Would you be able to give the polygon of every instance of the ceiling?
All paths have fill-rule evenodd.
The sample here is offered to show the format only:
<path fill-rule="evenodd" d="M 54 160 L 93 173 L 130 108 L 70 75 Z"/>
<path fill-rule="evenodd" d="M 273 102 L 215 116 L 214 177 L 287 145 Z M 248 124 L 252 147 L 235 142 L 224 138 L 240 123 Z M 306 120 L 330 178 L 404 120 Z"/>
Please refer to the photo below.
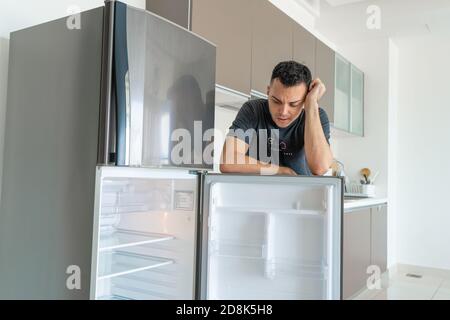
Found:
<path fill-rule="evenodd" d="M 450 36 L 450 0 L 320 0 L 320 15 L 316 18 L 315 25 L 316 29 L 334 43 L 339 44 L 364 41 L 377 38 L 388 37 L 396 38 L 425 35 L 429 34 L 438 35 Z M 372 5 L 376 5 L 380 9 L 381 29 L 372 29 L 367 28 L 367 21 L 371 14 L 367 13 L 367 8 Z"/>

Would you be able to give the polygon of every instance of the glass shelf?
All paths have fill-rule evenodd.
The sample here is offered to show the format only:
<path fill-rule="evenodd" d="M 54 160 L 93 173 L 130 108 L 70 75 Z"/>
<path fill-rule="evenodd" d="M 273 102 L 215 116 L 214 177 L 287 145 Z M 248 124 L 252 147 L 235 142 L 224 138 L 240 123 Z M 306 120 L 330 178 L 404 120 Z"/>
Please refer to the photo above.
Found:
<path fill-rule="evenodd" d="M 100 260 L 97 280 L 101 280 L 111 278 L 142 271 L 169 265 L 174 263 L 174 260 L 156 257 L 138 254 L 119 251 L 108 251 L 100 253 Z"/>
<path fill-rule="evenodd" d="M 164 241 L 172 240 L 175 238 L 171 235 L 148 233 L 141 232 L 137 232 L 121 229 L 116 229 L 116 231 L 107 234 L 103 233 L 100 233 L 99 250 L 100 252 L 110 250 L 153 243 Z"/>

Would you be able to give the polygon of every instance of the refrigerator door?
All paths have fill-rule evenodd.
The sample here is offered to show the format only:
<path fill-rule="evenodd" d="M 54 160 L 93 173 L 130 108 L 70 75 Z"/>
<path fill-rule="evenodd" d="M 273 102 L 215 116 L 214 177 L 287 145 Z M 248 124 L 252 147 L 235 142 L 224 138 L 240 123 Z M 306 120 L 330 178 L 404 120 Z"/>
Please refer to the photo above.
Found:
<path fill-rule="evenodd" d="M 115 128 L 110 128 L 107 140 L 116 144 L 109 151 L 111 160 L 120 166 L 177 166 L 193 168 L 213 168 L 213 154 L 212 131 L 214 126 L 215 57 L 217 51 L 214 45 L 185 29 L 147 11 L 131 7 L 117 1 L 107 3 L 107 9 L 112 7 L 113 38 L 110 48 L 105 48 L 106 52 L 113 50 L 110 75 L 113 85 L 110 101 L 103 99 L 108 106 L 102 105 L 102 110 L 110 110 L 110 118 L 114 118 Z M 105 158 L 101 150 L 99 164 Z M 207 156 L 203 158 L 203 151 Z"/>
<path fill-rule="evenodd" d="M 226 175 L 208 175 L 204 177 L 202 224 L 202 272 L 201 295 L 202 299 L 341 299 L 341 292 L 342 194 L 342 184 L 340 179 L 329 177 L 309 177 Z"/>
<path fill-rule="evenodd" d="M 197 217 L 198 175 L 182 170 L 106 167 L 98 167 L 97 176 L 92 265 L 91 299 L 142 299 L 149 300 L 172 299 L 193 299 L 195 288 L 195 265 Z"/>
<path fill-rule="evenodd" d="M 2 196 L 0 211 L 0 299 L 88 299 L 90 275 L 95 179 L 95 169 L 97 161 L 97 143 L 99 124 L 103 7 L 80 13 L 81 29 L 68 29 L 68 18 L 59 19 L 11 33 L 5 135 Z"/>

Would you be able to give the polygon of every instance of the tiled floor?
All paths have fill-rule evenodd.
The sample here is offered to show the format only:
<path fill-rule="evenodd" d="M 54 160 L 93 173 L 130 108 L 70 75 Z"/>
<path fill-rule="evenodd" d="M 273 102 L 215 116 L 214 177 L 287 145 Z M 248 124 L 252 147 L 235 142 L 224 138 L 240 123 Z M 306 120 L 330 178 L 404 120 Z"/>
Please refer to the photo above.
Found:
<path fill-rule="evenodd" d="M 366 290 L 352 299 L 359 300 L 450 300 L 450 272 L 448 271 L 410 266 L 400 266 L 395 268 L 396 270 L 384 275 L 382 279 L 381 289 Z M 407 276 L 407 274 L 420 275 L 420 278 Z"/>

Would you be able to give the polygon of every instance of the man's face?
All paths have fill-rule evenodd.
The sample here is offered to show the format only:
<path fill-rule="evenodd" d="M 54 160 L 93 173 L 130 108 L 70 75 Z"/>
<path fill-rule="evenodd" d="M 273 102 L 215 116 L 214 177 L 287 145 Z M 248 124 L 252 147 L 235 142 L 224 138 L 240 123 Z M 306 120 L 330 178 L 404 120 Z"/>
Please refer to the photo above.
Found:
<path fill-rule="evenodd" d="M 302 110 L 307 93 L 307 87 L 305 83 L 290 87 L 285 87 L 276 77 L 272 82 L 270 86 L 269 85 L 267 91 L 269 106 L 269 110 L 273 120 L 278 127 L 283 128 L 289 126 L 292 122 L 298 118 Z"/>

